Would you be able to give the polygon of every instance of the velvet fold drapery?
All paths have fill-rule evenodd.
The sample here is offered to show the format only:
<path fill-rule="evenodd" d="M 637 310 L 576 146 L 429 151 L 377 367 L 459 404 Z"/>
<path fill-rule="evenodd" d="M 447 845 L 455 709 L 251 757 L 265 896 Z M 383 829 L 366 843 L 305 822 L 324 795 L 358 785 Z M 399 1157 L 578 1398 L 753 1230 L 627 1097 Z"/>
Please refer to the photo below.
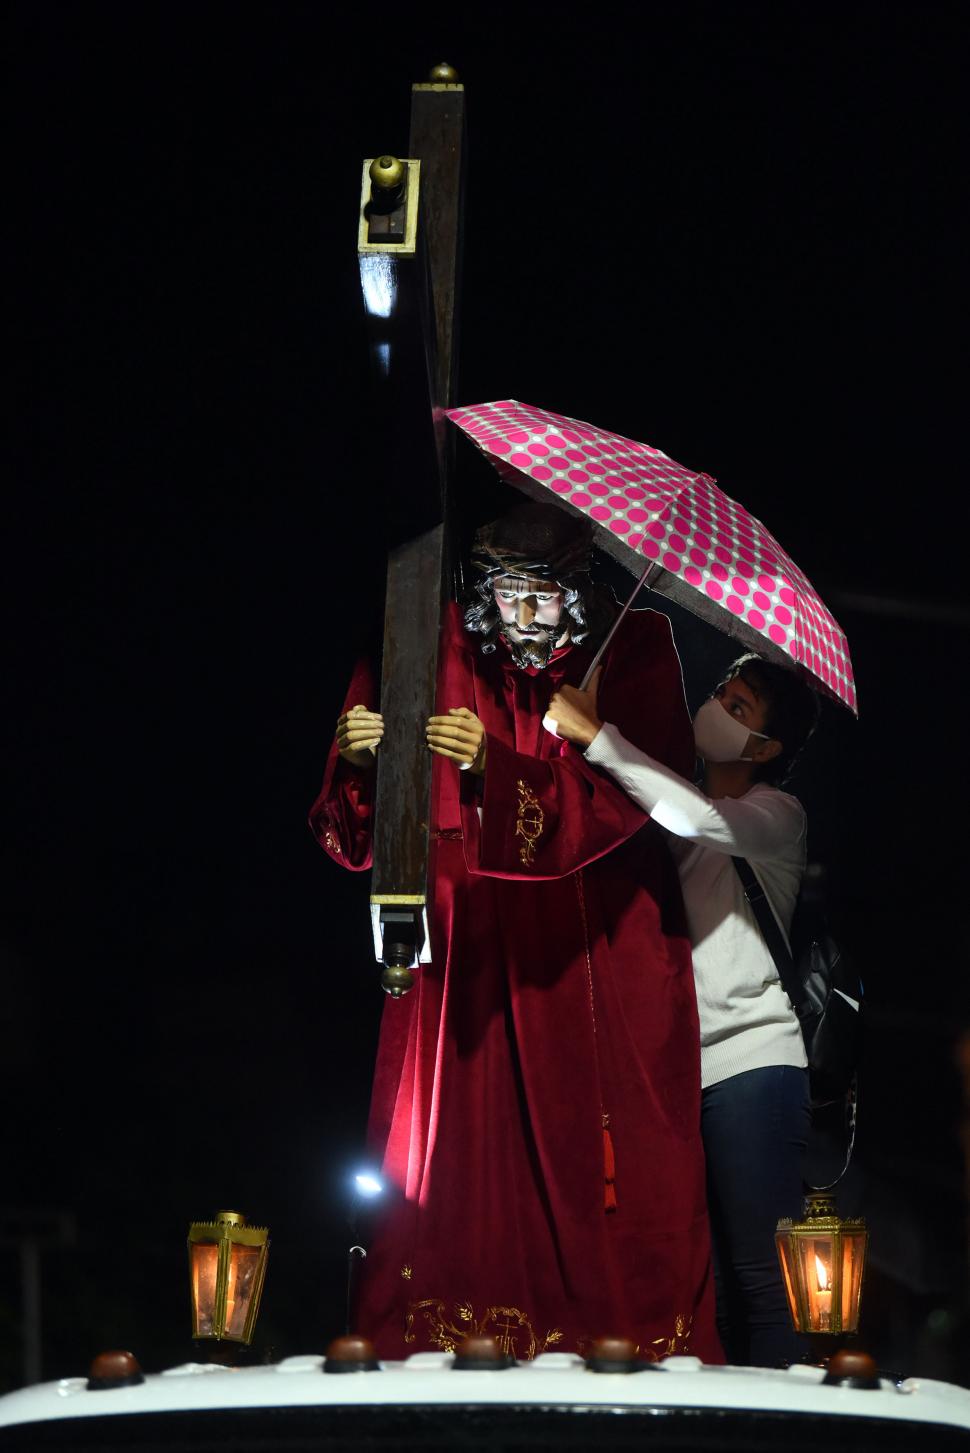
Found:
<path fill-rule="evenodd" d="M 518 670 L 504 646 L 485 656 L 453 606 L 443 625 L 437 711 L 467 705 L 483 720 L 489 737 L 484 782 L 436 758 L 433 788 L 430 922 L 433 957 L 406 998 L 384 1002 L 368 1138 L 391 1189 L 362 1270 L 356 1324 L 386 1358 L 454 1344 L 469 1332 L 488 1331 L 520 1359 L 547 1350 L 581 1350 L 599 1334 L 632 1335 L 648 1358 L 686 1352 L 722 1361 L 715 1328 L 699 1117 L 699 1043 L 691 961 L 677 874 L 661 833 L 615 784 L 540 726 L 550 699 L 560 684 L 579 684 L 591 654 L 581 645 L 557 651 L 546 670 Z M 693 769 L 693 740 L 668 620 L 652 612 L 629 613 L 608 651 L 600 689 L 601 712 L 636 745 L 685 776 Z M 348 767 L 333 749 L 310 825 L 334 861 L 358 871 L 369 866 L 372 775 Z M 374 675 L 363 663 L 355 674 L 344 707 L 374 706 Z"/>

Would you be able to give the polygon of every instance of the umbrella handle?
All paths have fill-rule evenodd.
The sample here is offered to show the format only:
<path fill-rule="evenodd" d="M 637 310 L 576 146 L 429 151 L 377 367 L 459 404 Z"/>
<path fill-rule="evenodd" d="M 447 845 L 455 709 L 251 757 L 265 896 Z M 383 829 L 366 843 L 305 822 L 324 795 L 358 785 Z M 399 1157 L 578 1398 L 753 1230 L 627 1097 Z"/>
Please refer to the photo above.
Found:
<path fill-rule="evenodd" d="M 585 691 L 602 657 L 642 587 L 650 585 L 660 572 L 662 568 L 658 563 L 650 561 L 647 566 L 595 654 L 592 661 L 583 678 L 579 689 Z"/>

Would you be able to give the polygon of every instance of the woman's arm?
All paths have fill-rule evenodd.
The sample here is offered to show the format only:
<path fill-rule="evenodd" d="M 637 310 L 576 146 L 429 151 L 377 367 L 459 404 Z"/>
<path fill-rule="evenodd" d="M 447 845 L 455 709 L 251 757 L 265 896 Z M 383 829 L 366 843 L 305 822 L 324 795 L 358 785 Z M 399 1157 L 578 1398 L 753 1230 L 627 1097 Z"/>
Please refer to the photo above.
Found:
<path fill-rule="evenodd" d="M 805 813 L 796 799 L 782 792 L 756 793 L 752 799 L 710 798 L 689 782 L 632 745 L 613 725 L 604 723 L 585 751 L 586 761 L 606 771 L 651 818 L 676 836 L 754 861 L 774 859 L 803 837 L 805 830 Z"/>

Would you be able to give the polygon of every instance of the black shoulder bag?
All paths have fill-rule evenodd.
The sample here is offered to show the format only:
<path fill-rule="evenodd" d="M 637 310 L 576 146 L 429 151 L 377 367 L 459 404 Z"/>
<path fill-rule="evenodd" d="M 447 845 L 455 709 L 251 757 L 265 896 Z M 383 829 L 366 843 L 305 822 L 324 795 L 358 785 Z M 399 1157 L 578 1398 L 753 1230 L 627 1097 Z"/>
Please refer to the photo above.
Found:
<path fill-rule="evenodd" d="M 826 928 L 812 933 L 797 947 L 793 958 L 762 888 L 750 864 L 741 857 L 732 858 L 748 900 L 778 972 L 779 978 L 799 1021 L 807 1052 L 812 1109 L 836 1103 L 855 1093 L 855 1078 L 861 1054 L 861 1007 L 863 991 L 861 979 Z"/>

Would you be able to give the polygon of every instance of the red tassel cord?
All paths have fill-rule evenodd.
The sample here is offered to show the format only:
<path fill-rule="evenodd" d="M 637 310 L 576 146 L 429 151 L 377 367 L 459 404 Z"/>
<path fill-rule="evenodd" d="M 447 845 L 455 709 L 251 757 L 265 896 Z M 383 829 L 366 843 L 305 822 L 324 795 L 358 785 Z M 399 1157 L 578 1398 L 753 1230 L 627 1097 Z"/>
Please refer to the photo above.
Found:
<path fill-rule="evenodd" d="M 613 1143 L 609 1128 L 609 1115 L 604 1113 L 602 1117 L 604 1157 L 605 1191 L 605 1213 L 615 1212 L 617 1205 L 615 1186 L 615 1159 Z"/>
<path fill-rule="evenodd" d="M 607 1214 L 615 1212 L 618 1207 L 615 1187 L 615 1159 L 612 1139 L 609 1128 L 610 1116 L 601 1108 L 604 1160 L 604 1207 Z M 592 972 L 582 873 L 581 869 L 575 876 L 580 914 L 586 951 L 586 961 L 590 1011 L 597 1076 L 599 1080 L 599 1062 Z"/>

